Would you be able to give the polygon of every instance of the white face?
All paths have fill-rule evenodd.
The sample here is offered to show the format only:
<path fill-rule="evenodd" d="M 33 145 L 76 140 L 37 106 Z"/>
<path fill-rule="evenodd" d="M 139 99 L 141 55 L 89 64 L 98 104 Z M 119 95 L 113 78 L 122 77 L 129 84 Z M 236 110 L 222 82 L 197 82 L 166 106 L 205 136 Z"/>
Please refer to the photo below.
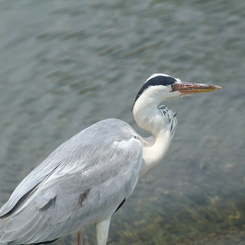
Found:
<path fill-rule="evenodd" d="M 143 96 L 143 97 L 147 96 L 148 97 L 152 94 L 156 94 L 157 92 L 158 91 L 163 93 L 163 100 L 170 98 L 172 98 L 174 94 L 170 95 L 167 95 L 168 92 L 169 94 L 172 90 L 172 85 L 177 83 L 181 83 L 181 81 L 180 80 L 165 74 L 156 73 L 158 74 L 154 74 L 148 78 L 139 91 L 135 99 L 135 103 L 137 101 L 139 97 Z"/>
<path fill-rule="evenodd" d="M 152 98 L 152 99 L 157 101 L 160 103 L 163 101 L 175 98 L 182 96 L 182 94 L 178 91 L 173 91 L 172 85 L 159 85 L 155 86 L 152 86 L 147 89 L 142 93 L 141 97 L 146 99 L 148 98 Z"/>

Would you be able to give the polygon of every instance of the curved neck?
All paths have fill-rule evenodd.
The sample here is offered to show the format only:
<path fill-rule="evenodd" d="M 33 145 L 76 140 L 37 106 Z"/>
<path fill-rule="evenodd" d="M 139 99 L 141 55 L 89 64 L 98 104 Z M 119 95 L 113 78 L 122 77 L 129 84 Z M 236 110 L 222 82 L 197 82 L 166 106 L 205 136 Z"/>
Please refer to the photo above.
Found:
<path fill-rule="evenodd" d="M 160 123 L 161 125 L 160 115 L 158 114 L 158 110 L 157 106 L 161 101 L 158 103 L 154 100 L 150 98 L 147 98 L 147 100 L 144 100 L 140 97 L 135 103 L 133 108 L 133 112 L 134 118 L 139 127 L 140 127 L 155 134 L 160 130 L 159 126 L 161 126 Z"/>
<path fill-rule="evenodd" d="M 159 163 L 166 154 L 172 139 L 174 135 L 175 129 L 177 125 L 177 121 L 173 114 L 171 110 L 168 111 L 168 115 L 161 114 L 157 106 L 156 100 L 149 99 L 144 101 L 142 104 L 141 101 L 136 101 L 135 106 L 134 104 L 133 112 L 135 120 L 140 127 L 152 133 L 152 136 L 148 138 L 141 138 L 143 146 L 143 161 L 141 170 L 140 175 L 143 175 Z"/>
<path fill-rule="evenodd" d="M 149 138 L 144 138 L 143 141 L 143 161 L 140 173 L 140 175 L 144 175 L 146 173 L 158 164 L 163 158 L 166 154 L 169 148 L 169 146 L 173 137 L 174 133 L 164 128 L 158 132 L 158 134 L 150 136 Z"/>

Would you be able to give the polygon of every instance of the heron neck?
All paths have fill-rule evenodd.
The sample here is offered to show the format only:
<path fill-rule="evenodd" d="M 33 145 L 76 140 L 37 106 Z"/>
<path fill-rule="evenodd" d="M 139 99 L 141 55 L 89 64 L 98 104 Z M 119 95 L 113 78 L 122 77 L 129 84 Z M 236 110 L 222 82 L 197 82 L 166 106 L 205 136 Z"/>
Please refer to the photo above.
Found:
<path fill-rule="evenodd" d="M 135 120 L 140 127 L 152 133 L 151 137 L 144 139 L 142 137 L 143 151 L 143 159 L 144 159 L 141 170 L 141 176 L 147 172 L 151 169 L 158 164 L 165 155 L 168 149 L 174 134 L 175 128 L 177 124 L 176 117 L 175 119 L 171 113 L 167 115 L 159 113 L 158 105 L 163 100 L 157 97 L 147 97 L 149 98 L 140 97 L 135 103 L 133 108 L 133 112 Z M 173 127 L 171 127 L 171 123 L 173 123 Z M 169 119 L 172 118 L 173 122 Z"/>
<path fill-rule="evenodd" d="M 158 164 L 163 158 L 167 152 L 173 136 L 174 135 L 170 133 L 172 132 L 166 128 L 162 128 L 157 134 L 153 134 L 151 137 L 147 138 L 144 139 L 145 143 L 143 147 L 143 158 L 144 160 L 142 164 L 140 175 L 144 175 L 146 173 Z"/>
<path fill-rule="evenodd" d="M 159 129 L 159 125 L 162 123 L 159 124 L 158 119 L 160 119 L 158 114 L 158 110 L 157 106 L 160 102 L 159 103 L 155 101 L 155 99 L 148 98 L 143 100 L 141 97 L 136 101 L 136 102 L 133 108 L 133 113 L 135 120 L 139 127 L 140 127 L 146 130 L 146 131 L 150 131 L 154 135 L 158 134 Z"/>

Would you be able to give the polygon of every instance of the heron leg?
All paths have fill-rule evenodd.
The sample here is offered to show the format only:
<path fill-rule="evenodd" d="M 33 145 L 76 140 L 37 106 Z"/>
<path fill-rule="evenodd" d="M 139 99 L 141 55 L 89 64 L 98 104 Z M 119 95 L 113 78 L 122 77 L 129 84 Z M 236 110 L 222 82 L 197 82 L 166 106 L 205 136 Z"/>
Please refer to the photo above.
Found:
<path fill-rule="evenodd" d="M 108 219 L 95 224 L 96 228 L 96 235 L 97 241 L 97 245 L 106 245 L 108 236 L 110 223 L 111 219 L 111 217 L 108 218 Z"/>
<path fill-rule="evenodd" d="M 77 232 L 77 245 L 83 245 L 83 240 L 82 231 L 78 231 L 80 232 Z"/>

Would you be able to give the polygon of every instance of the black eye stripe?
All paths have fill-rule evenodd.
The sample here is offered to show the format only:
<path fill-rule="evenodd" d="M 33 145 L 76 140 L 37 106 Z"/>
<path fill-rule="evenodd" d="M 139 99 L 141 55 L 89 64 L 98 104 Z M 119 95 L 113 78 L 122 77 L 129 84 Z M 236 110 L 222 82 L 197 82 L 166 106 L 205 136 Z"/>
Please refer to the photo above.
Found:
<path fill-rule="evenodd" d="M 143 86 L 146 86 L 144 85 L 148 84 L 148 86 L 161 85 L 165 86 L 167 85 L 171 85 L 176 82 L 176 79 L 170 76 L 169 76 L 160 75 L 153 77 L 148 80 L 147 81 Z"/>
<path fill-rule="evenodd" d="M 174 84 L 177 80 L 174 78 L 170 76 L 158 75 L 156 76 L 155 76 L 146 81 L 141 88 L 136 96 L 134 103 L 146 89 L 152 86 L 156 86 L 160 85 L 165 86 Z"/>

